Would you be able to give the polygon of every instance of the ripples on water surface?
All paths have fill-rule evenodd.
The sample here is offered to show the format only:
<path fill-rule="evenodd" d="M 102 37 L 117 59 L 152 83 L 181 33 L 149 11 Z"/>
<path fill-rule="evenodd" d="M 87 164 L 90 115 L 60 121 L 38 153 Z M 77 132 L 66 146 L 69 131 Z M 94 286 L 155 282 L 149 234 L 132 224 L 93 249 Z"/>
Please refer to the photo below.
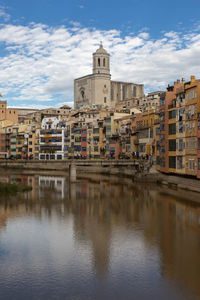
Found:
<path fill-rule="evenodd" d="M 184 202 L 161 191 L 156 187 L 137 186 L 112 182 L 106 178 L 97 176 L 93 181 L 83 179 L 76 183 L 69 185 L 67 178 L 61 176 L 37 175 L 31 176 L 6 174 L 1 177 L 4 181 L 21 181 L 33 186 L 32 192 L 10 196 L 0 195 L 0 299 L 4 300 L 89 299 L 200 299 L 200 205 L 189 202 Z"/>

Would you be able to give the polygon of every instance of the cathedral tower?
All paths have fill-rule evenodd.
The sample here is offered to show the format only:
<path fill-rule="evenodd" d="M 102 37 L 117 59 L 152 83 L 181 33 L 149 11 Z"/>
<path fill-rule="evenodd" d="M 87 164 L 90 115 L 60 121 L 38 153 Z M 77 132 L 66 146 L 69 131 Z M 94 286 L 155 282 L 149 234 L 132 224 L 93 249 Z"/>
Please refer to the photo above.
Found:
<path fill-rule="evenodd" d="M 107 52 L 103 47 L 103 46 L 101 41 L 99 48 L 94 54 L 93 52 L 93 74 L 109 74 L 110 76 L 110 56 Z"/>

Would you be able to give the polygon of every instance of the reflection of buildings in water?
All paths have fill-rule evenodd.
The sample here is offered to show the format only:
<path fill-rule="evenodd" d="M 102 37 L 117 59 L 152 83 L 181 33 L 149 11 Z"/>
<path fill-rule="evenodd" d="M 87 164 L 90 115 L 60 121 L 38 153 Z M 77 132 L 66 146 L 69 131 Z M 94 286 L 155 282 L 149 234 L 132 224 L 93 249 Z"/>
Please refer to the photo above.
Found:
<path fill-rule="evenodd" d="M 104 219 L 103 222 L 94 216 L 88 216 L 86 219 L 85 214 L 74 214 L 74 228 L 75 238 L 79 243 L 84 244 L 92 248 L 92 252 L 93 256 L 92 260 L 94 265 L 95 270 L 99 276 L 105 276 L 108 271 L 109 261 L 110 250 L 111 234 L 111 228 L 110 224 L 106 223 Z"/>
<path fill-rule="evenodd" d="M 51 191 L 54 190 L 57 197 L 55 198 L 57 198 L 61 196 L 62 200 L 63 199 L 65 195 L 65 178 L 60 176 L 39 176 L 39 186 L 41 187 L 50 189 Z"/>
<path fill-rule="evenodd" d="M 135 190 L 126 188 L 120 184 L 110 184 L 108 181 L 92 182 L 85 180 L 84 182 L 80 182 L 75 186 L 71 186 L 71 188 L 76 189 L 76 197 L 70 198 L 69 204 L 70 202 L 74 216 L 74 228 L 75 238 L 78 242 L 86 245 L 90 245 L 92 249 L 94 266 L 97 273 L 101 276 L 105 276 L 108 272 L 110 252 L 110 247 L 113 227 L 118 226 L 127 226 L 127 218 L 131 218 L 131 211 L 136 212 L 133 208 Z"/>
<path fill-rule="evenodd" d="M 68 185 L 66 179 L 60 176 L 27 176 L 22 181 L 33 185 L 33 194 L 28 193 L 30 201 L 26 201 L 25 196 L 22 194 L 10 200 L 0 201 L 0 228 L 5 228 L 7 220 L 30 212 L 39 215 L 46 213 L 47 218 L 49 216 L 48 212 L 55 212 L 58 216 L 67 217 L 72 213 L 74 221 L 74 233 L 76 241 L 90 246 L 92 250 L 94 266 L 99 275 L 105 276 L 109 267 L 110 247 L 113 230 L 119 227 L 131 229 L 130 224 L 136 231 L 139 224 L 139 229 L 143 232 L 147 247 L 152 246 L 159 250 L 161 263 L 161 271 L 163 275 L 171 281 L 180 281 L 180 284 L 184 285 L 185 289 L 198 291 L 199 287 L 200 269 L 200 244 L 199 240 L 200 234 L 200 207 L 187 202 L 178 201 L 172 196 L 162 194 L 157 190 L 140 184 L 127 186 L 119 183 L 113 184 L 105 180 L 96 181 L 82 180 L 69 186 L 72 192 L 68 191 Z M 55 202 L 51 200 L 65 198 L 62 202 Z M 16 178 L 19 182 L 20 175 Z"/>
<path fill-rule="evenodd" d="M 159 245 L 162 264 L 162 271 L 164 276 L 168 277 L 171 281 L 175 281 L 179 283 L 181 289 L 188 290 L 188 293 L 194 293 L 195 299 L 200 297 L 199 283 L 200 273 L 200 244 L 199 240 L 200 234 L 200 209 L 199 205 L 178 201 L 170 196 L 157 194 L 157 204 L 162 203 L 162 213 L 156 214 L 161 218 L 159 231 L 160 241 Z"/>

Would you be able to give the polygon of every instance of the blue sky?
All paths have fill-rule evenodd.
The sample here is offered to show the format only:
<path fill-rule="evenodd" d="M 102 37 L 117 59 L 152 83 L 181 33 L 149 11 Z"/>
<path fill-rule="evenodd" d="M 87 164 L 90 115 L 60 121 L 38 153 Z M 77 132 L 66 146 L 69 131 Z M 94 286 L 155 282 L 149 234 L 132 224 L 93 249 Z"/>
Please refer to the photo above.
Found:
<path fill-rule="evenodd" d="M 172 82 L 181 77 L 188 79 L 191 74 L 200 77 L 200 0 L 181 1 L 177 0 L 173 1 L 142 0 L 106 1 L 76 0 L 72 1 L 62 0 L 0 0 L 0 91 L 8 102 L 9 106 L 37 107 L 58 106 L 64 103 L 73 104 L 73 79 L 77 77 L 91 73 L 92 63 L 92 54 L 97 48 L 100 40 L 102 40 L 105 48 L 111 53 L 111 71 L 112 79 L 140 83 L 144 83 L 146 92 L 165 88 L 167 84 Z"/>

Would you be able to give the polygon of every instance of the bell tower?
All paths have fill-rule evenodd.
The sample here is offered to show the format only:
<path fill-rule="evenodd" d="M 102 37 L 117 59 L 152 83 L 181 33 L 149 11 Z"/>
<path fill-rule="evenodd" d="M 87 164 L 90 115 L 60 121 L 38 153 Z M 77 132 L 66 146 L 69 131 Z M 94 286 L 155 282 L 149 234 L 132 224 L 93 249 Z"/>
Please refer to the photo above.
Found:
<path fill-rule="evenodd" d="M 93 54 L 93 74 L 105 74 L 110 75 L 110 54 L 108 54 L 106 50 L 103 47 L 102 42 L 100 42 L 100 45 L 98 50 L 94 53 Z"/>

